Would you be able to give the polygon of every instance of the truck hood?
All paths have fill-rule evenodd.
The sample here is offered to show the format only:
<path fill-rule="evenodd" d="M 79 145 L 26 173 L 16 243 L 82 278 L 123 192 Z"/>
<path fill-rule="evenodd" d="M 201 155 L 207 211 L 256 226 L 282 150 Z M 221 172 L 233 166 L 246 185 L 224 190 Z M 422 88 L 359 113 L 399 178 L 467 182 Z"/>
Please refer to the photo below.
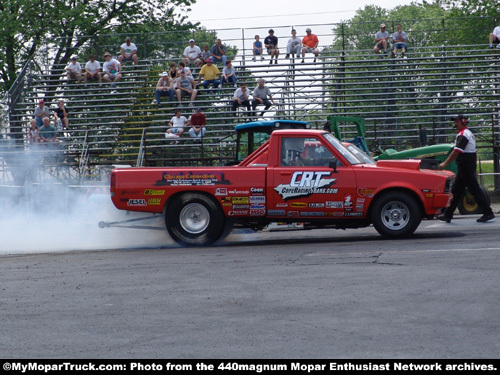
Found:
<path fill-rule="evenodd" d="M 414 170 L 419 170 L 420 168 L 421 160 L 417 160 L 413 159 L 415 160 L 378 160 L 376 164 L 378 168 L 379 167 L 388 168 L 407 169 Z"/>

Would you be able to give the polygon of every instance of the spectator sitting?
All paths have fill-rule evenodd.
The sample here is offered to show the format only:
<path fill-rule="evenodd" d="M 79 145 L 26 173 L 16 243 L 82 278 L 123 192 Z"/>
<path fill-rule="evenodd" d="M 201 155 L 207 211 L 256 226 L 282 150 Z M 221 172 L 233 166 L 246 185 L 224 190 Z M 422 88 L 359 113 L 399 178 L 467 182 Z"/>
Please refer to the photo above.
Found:
<path fill-rule="evenodd" d="M 171 136 L 170 134 L 174 135 L 175 136 L 181 137 L 184 131 L 184 127 L 189 125 L 189 121 L 183 116 L 181 116 L 181 112 L 179 108 L 178 110 L 175 111 L 175 114 L 169 122 L 169 128 L 166 132 L 166 136 L 167 138 Z"/>
<path fill-rule="evenodd" d="M 191 129 L 189 130 L 189 134 L 191 138 L 196 138 L 195 143 L 201 142 L 201 140 L 205 135 L 206 129 L 205 127 L 206 123 L 206 116 L 202 113 L 200 108 L 196 108 L 195 113 L 191 116 L 190 121 Z"/>
<path fill-rule="evenodd" d="M 278 43 L 278 38 L 274 35 L 274 31 L 275 30 L 271 29 L 268 31 L 269 35 L 265 38 L 264 43 L 265 46 L 269 55 L 271 56 L 270 61 L 270 66 L 272 63 L 273 57 L 275 57 L 275 64 L 277 64 L 277 62 L 279 54 Z"/>
<path fill-rule="evenodd" d="M 103 65 L 104 76 L 104 80 L 111 83 L 111 87 L 115 87 L 117 82 L 121 80 L 122 77 L 121 72 L 121 65 L 119 61 L 111 57 L 111 53 L 107 52 L 103 55 L 106 61 Z"/>
<path fill-rule="evenodd" d="M 191 78 L 194 79 L 191 69 L 189 67 L 185 66 L 185 63 L 183 62 L 179 62 L 179 71 L 185 70 L 186 76 Z"/>
<path fill-rule="evenodd" d="M 190 96 L 190 105 L 193 106 L 193 103 L 197 95 L 196 83 L 192 77 L 187 77 L 185 70 L 181 70 L 181 75 L 176 82 L 176 86 L 177 90 L 176 91 L 177 101 L 180 102 L 183 96 Z"/>
<path fill-rule="evenodd" d="M 69 124 L 68 113 L 67 109 L 64 104 L 64 100 L 59 100 L 58 102 L 58 106 L 54 113 L 55 119 L 55 123 L 57 124 L 57 128 L 60 133 L 63 129 L 63 125 L 66 130 L 70 129 L 69 128 Z"/>
<path fill-rule="evenodd" d="M 271 103 L 275 104 L 269 89 L 265 84 L 265 79 L 259 79 L 258 83 L 258 87 L 254 88 L 253 95 L 252 106 L 253 116 L 257 116 L 255 110 L 258 105 L 265 105 L 265 109 L 261 112 L 260 117 L 263 117 L 265 112 L 271 107 Z M 267 98 L 269 95 L 270 101 Z"/>
<path fill-rule="evenodd" d="M 489 38 L 489 48 L 492 49 L 494 43 L 498 43 L 497 44 L 496 48 L 499 49 L 500 47 L 500 18 L 499 21 L 499 26 L 495 27 L 492 33 L 490 33 Z"/>
<path fill-rule="evenodd" d="M 161 106 L 161 97 L 169 95 L 169 100 L 170 102 L 174 101 L 174 85 L 175 81 L 172 81 L 169 77 L 169 72 L 163 72 L 160 79 L 158 80 L 157 85 L 155 90 L 155 94 L 158 108 L 162 107 Z"/>
<path fill-rule="evenodd" d="M 79 62 L 77 62 L 77 60 L 76 56 L 71 57 L 71 61 L 65 69 L 67 72 L 67 81 L 69 82 L 73 80 L 76 80 L 78 84 L 80 84 L 82 79 L 81 74 L 81 66 Z"/>
<path fill-rule="evenodd" d="M 316 59 L 319 53 L 319 51 L 318 47 L 319 41 L 316 35 L 312 33 L 311 29 L 307 27 L 306 32 L 307 35 L 302 39 L 302 63 L 304 63 L 305 53 L 314 53 L 314 62 L 316 62 Z"/>
<path fill-rule="evenodd" d="M 386 30 L 386 25 L 381 23 L 380 27 L 380 31 L 377 32 L 375 36 L 375 41 L 376 43 L 373 49 L 373 50 L 375 54 L 379 54 L 381 49 L 385 55 L 388 45 L 389 34 Z"/>
<path fill-rule="evenodd" d="M 190 65 L 193 66 L 200 67 L 203 63 L 201 59 L 201 49 L 197 46 L 195 44 L 195 40 L 190 38 L 189 42 L 189 46 L 185 48 L 183 55 L 184 57 L 183 61 L 186 66 Z"/>
<path fill-rule="evenodd" d="M 126 42 L 122 44 L 120 48 L 120 55 L 117 60 L 121 63 L 129 61 L 131 61 L 136 65 L 138 64 L 137 49 L 136 44 L 132 43 L 129 37 L 127 37 L 125 41 Z"/>
<path fill-rule="evenodd" d="M 226 60 L 226 65 L 223 70 L 222 73 L 221 85 L 225 83 L 233 83 L 235 88 L 237 87 L 237 79 L 235 74 L 235 70 L 231 63 L 231 60 Z"/>
<path fill-rule="evenodd" d="M 48 108 L 44 106 L 44 101 L 43 99 L 39 101 L 39 104 L 35 110 L 35 114 L 34 112 L 37 127 L 40 128 L 44 125 L 43 120 L 45 117 L 49 117 L 50 113 Z"/>
<path fill-rule="evenodd" d="M 36 120 L 34 119 L 33 118 L 30 122 L 30 126 L 28 130 L 28 139 L 29 143 L 38 143 L 39 141 L 39 128 L 36 124 Z"/>
<path fill-rule="evenodd" d="M 394 58 L 396 53 L 398 49 L 401 49 L 401 57 L 404 58 L 407 46 L 406 41 L 407 43 L 407 36 L 406 32 L 402 31 L 402 28 L 400 24 L 396 25 L 397 30 L 398 31 L 394 32 L 393 37 L 394 46 L 391 57 Z"/>
<path fill-rule="evenodd" d="M 42 143 L 47 143 L 58 142 L 57 135 L 57 130 L 55 126 L 51 124 L 50 125 L 50 120 L 47 116 L 43 119 L 43 123 L 44 125 L 40 128 L 39 135 L 39 142 Z"/>
<path fill-rule="evenodd" d="M 235 91 L 233 96 L 232 107 L 232 111 L 234 112 L 234 116 L 236 116 L 236 111 L 239 106 L 245 106 L 248 112 L 250 112 L 250 108 L 249 93 L 245 84 L 243 84 L 236 90 Z"/>
<path fill-rule="evenodd" d="M 291 32 L 292 36 L 288 41 L 287 45 L 286 58 L 289 58 L 290 54 L 291 54 L 293 58 L 293 54 L 294 56 L 295 54 L 297 58 L 299 58 L 301 50 L 302 42 L 300 38 L 296 36 L 296 30 L 294 29 L 293 28 Z"/>
<path fill-rule="evenodd" d="M 89 57 L 89 61 L 85 64 L 84 84 L 86 88 L 88 80 L 93 81 L 97 80 L 101 86 L 102 79 L 101 72 L 101 66 L 99 62 L 100 61 L 95 60 L 95 57 L 92 53 Z"/>
<path fill-rule="evenodd" d="M 226 46 L 222 44 L 221 39 L 217 39 L 215 44 L 212 46 L 210 51 L 211 53 L 212 62 L 222 62 L 222 65 L 225 66 L 227 57 L 226 56 Z"/>
<path fill-rule="evenodd" d="M 169 74 L 171 79 L 175 81 L 176 80 L 180 77 L 180 71 L 177 67 L 177 65 L 175 62 L 171 62 L 169 66 L 170 67 Z"/>
<path fill-rule="evenodd" d="M 206 64 L 202 66 L 200 71 L 198 81 L 199 85 L 203 76 L 204 80 L 202 84 L 206 90 L 210 84 L 217 88 L 220 83 L 221 74 L 219 70 L 216 65 L 212 64 L 212 59 L 208 58 Z M 218 75 L 219 79 L 216 79 Z"/>
<path fill-rule="evenodd" d="M 264 60 L 263 51 L 263 46 L 261 41 L 259 35 L 255 35 L 255 40 L 253 43 L 253 59 L 254 63 L 256 60 L 256 56 L 261 56 L 261 61 Z"/>
<path fill-rule="evenodd" d="M 205 44 L 203 47 L 203 51 L 201 52 L 201 56 L 200 58 L 202 62 L 202 65 L 205 64 L 207 59 L 210 58 L 211 54 L 210 50 L 209 49 L 208 45 Z"/>

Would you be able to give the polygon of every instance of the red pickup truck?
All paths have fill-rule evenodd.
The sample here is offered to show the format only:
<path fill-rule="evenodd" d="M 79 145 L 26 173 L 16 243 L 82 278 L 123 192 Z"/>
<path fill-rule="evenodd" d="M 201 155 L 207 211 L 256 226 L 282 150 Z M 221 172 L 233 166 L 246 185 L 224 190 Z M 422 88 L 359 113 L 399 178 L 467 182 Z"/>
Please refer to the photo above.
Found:
<path fill-rule="evenodd" d="M 381 235 L 389 237 L 411 236 L 423 218 L 432 218 L 447 206 L 453 173 L 448 171 L 420 170 L 420 160 L 383 160 L 376 164 L 367 163 L 350 151 L 329 132 L 316 130 L 277 130 L 272 133 L 268 141 L 237 165 L 222 167 L 167 168 L 117 168 L 112 171 L 110 189 L 113 203 L 118 209 L 156 213 L 164 215 L 166 228 L 173 239 L 181 244 L 191 246 L 209 245 L 229 234 L 233 226 L 263 229 L 272 222 L 303 222 L 305 227 L 358 228 L 372 224 Z"/>

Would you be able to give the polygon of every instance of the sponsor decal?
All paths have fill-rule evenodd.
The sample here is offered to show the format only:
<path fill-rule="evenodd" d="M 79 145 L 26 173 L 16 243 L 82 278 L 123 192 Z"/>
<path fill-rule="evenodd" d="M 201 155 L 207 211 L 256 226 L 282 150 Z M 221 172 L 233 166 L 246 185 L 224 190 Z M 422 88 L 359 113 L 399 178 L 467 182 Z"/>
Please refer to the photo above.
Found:
<path fill-rule="evenodd" d="M 266 208 L 264 204 L 252 204 L 250 207 L 250 209 L 255 209 L 259 210 L 264 209 Z"/>
<path fill-rule="evenodd" d="M 268 215 L 273 216 L 284 216 L 285 214 L 285 210 L 268 210 Z"/>
<path fill-rule="evenodd" d="M 232 202 L 232 198 L 230 197 L 223 197 L 225 198 L 221 198 L 221 202 Z"/>
<path fill-rule="evenodd" d="M 156 181 L 155 186 L 184 186 L 221 185 L 229 185 L 230 181 L 225 179 L 224 173 L 220 172 L 210 172 L 200 171 L 194 172 L 190 171 L 184 172 L 175 172 L 161 172 L 161 179 Z"/>
<path fill-rule="evenodd" d="M 332 216 L 344 216 L 344 212 L 340 212 L 336 211 L 331 213 L 334 215 Z"/>
<path fill-rule="evenodd" d="M 344 196 L 344 206 L 345 208 L 349 208 L 352 207 L 353 204 L 352 199 L 352 195 L 350 194 L 348 194 Z"/>
<path fill-rule="evenodd" d="M 145 195 L 162 196 L 165 194 L 165 190 L 145 189 L 144 194 Z"/>
<path fill-rule="evenodd" d="M 325 207 L 325 203 L 309 203 L 309 207 L 312 208 L 323 208 Z"/>
<path fill-rule="evenodd" d="M 232 203 L 235 204 L 249 204 L 249 197 L 233 197 L 232 199 Z"/>
<path fill-rule="evenodd" d="M 299 211 L 289 211 L 288 214 L 289 217 L 298 217 L 299 215 Z"/>
<path fill-rule="evenodd" d="M 307 203 L 301 202 L 293 202 L 289 203 L 289 206 L 292 207 L 296 208 L 307 207 Z"/>
<path fill-rule="evenodd" d="M 308 217 L 313 216 L 324 216 L 324 212 L 302 212 L 301 211 L 300 216 L 310 216 Z"/>
<path fill-rule="evenodd" d="M 343 208 L 344 206 L 344 202 L 340 201 L 326 201 L 326 207 L 329 208 Z"/>
<path fill-rule="evenodd" d="M 233 210 L 228 212 L 228 216 L 244 216 L 248 215 L 248 210 Z"/>
<path fill-rule="evenodd" d="M 265 203 L 266 201 L 266 197 L 264 196 L 250 196 L 249 199 L 250 199 L 250 203 Z"/>
<path fill-rule="evenodd" d="M 129 199 L 127 202 L 127 206 L 147 206 L 147 203 L 145 199 Z"/>
<path fill-rule="evenodd" d="M 308 197 L 314 194 L 337 194 L 338 189 L 329 188 L 336 183 L 337 178 L 325 178 L 331 175 L 331 172 L 327 171 L 321 171 L 317 172 L 311 171 L 295 171 L 292 176 L 289 184 L 281 184 L 274 188 L 275 190 L 285 201 L 290 199 L 302 197 Z"/>
<path fill-rule="evenodd" d="M 286 203 L 278 203 L 277 202 L 276 207 L 288 207 L 288 204 Z"/>
<path fill-rule="evenodd" d="M 121 193 L 121 195 L 136 195 L 140 194 L 140 191 L 138 190 L 129 190 L 125 189 L 120 191 Z"/>
<path fill-rule="evenodd" d="M 365 202 L 365 198 L 357 198 L 356 202 L 359 203 L 364 203 Z"/>
<path fill-rule="evenodd" d="M 217 188 L 215 194 L 217 196 L 224 196 L 228 195 L 228 191 L 227 188 Z"/>
<path fill-rule="evenodd" d="M 364 205 L 362 204 L 356 204 L 356 211 L 363 211 Z"/>
<path fill-rule="evenodd" d="M 372 197 L 375 189 L 373 188 L 359 187 L 357 190 L 357 194 L 362 197 L 366 196 L 367 197 Z"/>
<path fill-rule="evenodd" d="M 361 212 L 347 212 L 346 211 L 345 216 L 354 217 L 358 217 L 363 215 L 363 213 Z"/>
<path fill-rule="evenodd" d="M 223 201 L 222 206 L 227 207 L 232 207 L 232 203 L 230 202 L 224 202 Z"/>
<path fill-rule="evenodd" d="M 147 204 L 150 206 L 156 205 L 160 205 L 161 203 L 161 198 L 150 198 L 149 200 L 148 198 Z"/>
<path fill-rule="evenodd" d="M 249 193 L 249 191 L 247 190 L 238 190 L 234 189 L 236 190 L 229 190 L 230 195 L 231 194 L 248 195 Z"/>
<path fill-rule="evenodd" d="M 233 205 L 233 209 L 237 210 L 240 209 L 249 209 L 249 205 L 248 204 L 246 205 Z"/>
<path fill-rule="evenodd" d="M 266 209 L 251 209 L 250 212 L 250 216 L 264 216 L 266 211 L 264 210 Z"/>
<path fill-rule="evenodd" d="M 255 195 L 263 195 L 264 193 L 264 189 L 262 188 L 258 188 L 252 187 L 250 190 L 251 193 Z"/>

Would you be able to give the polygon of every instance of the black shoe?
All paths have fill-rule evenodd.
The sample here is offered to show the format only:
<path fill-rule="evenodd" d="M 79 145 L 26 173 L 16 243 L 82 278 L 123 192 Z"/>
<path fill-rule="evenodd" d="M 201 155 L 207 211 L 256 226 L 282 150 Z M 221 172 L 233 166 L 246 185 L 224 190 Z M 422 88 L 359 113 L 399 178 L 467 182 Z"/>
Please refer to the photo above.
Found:
<path fill-rule="evenodd" d="M 475 221 L 479 222 L 486 222 L 494 218 L 495 218 L 495 216 L 493 212 L 492 212 L 488 214 L 483 214 L 483 215 Z"/>
<path fill-rule="evenodd" d="M 285 58 L 288 59 L 289 58 L 289 54 L 286 54 Z"/>
<path fill-rule="evenodd" d="M 437 218 L 439 220 L 447 222 L 445 223 L 450 223 L 451 221 L 451 217 L 446 216 L 445 214 L 440 214 L 442 215 L 438 215 Z"/>
<path fill-rule="evenodd" d="M 391 58 L 395 58 L 395 54 L 393 51 L 391 54 Z"/>

